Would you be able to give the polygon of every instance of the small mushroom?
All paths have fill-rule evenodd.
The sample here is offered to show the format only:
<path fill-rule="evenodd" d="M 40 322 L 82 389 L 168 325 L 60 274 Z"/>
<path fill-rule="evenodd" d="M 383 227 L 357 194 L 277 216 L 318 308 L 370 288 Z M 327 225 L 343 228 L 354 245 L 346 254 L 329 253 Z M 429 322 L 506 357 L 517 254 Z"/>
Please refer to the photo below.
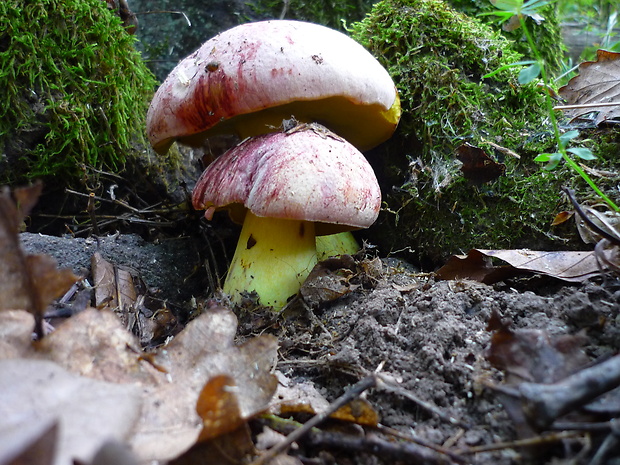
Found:
<path fill-rule="evenodd" d="M 283 120 L 293 117 L 298 121 L 321 123 L 362 150 L 367 150 L 388 139 L 396 128 L 400 115 L 400 104 L 393 81 L 381 64 L 362 46 L 346 35 L 323 26 L 298 21 L 272 20 L 244 24 L 228 30 L 207 41 L 195 52 L 180 62 L 159 88 L 151 103 L 147 116 L 147 134 L 156 151 L 164 154 L 175 140 L 191 145 L 199 145 L 209 136 L 235 133 L 242 138 L 275 131 Z"/>
<path fill-rule="evenodd" d="M 317 261 L 315 235 L 328 234 L 369 227 L 376 219 L 380 208 L 381 194 L 374 172 L 365 158 L 353 145 L 318 124 L 304 124 L 285 132 L 272 133 L 249 138 L 220 156 L 204 171 L 193 192 L 193 204 L 196 209 L 206 209 L 205 217 L 210 220 L 216 210 L 228 208 L 232 218 L 244 224 L 223 289 L 234 302 L 239 302 L 243 292 L 257 292 L 261 304 L 281 309 L 290 297 L 297 293 L 301 285 Z"/>

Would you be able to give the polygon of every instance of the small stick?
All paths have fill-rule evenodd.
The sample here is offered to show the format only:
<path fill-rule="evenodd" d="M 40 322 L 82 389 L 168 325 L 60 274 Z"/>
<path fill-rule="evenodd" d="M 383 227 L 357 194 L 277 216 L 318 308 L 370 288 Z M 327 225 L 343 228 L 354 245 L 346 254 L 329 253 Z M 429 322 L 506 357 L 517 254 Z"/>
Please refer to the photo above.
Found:
<path fill-rule="evenodd" d="M 466 449 L 457 450 L 456 453 L 462 455 L 470 455 L 507 449 L 514 449 L 524 447 L 528 447 L 546 444 L 556 442 L 567 439 L 579 438 L 584 435 L 574 431 L 566 431 L 562 432 L 554 433 L 511 441 L 494 443 L 471 447 Z"/>
<path fill-rule="evenodd" d="M 529 383 L 522 383 L 517 387 L 523 404 L 523 411 L 532 425 L 540 430 L 547 428 L 558 418 L 588 403 L 597 397 L 615 388 L 620 386 L 620 354 L 605 361 L 569 376 L 558 382 L 551 384 Z"/>
<path fill-rule="evenodd" d="M 425 410 L 432 415 L 434 415 L 443 420 L 453 425 L 468 429 L 470 426 L 451 416 L 443 412 L 430 403 L 421 399 L 408 390 L 395 385 L 387 380 L 382 378 L 382 388 L 397 394 L 410 400 Z"/>
<path fill-rule="evenodd" d="M 399 431 L 381 424 L 377 425 L 378 430 L 384 433 L 398 438 L 407 441 L 414 443 L 449 457 L 454 461 L 458 463 L 466 463 L 465 459 L 456 453 L 446 448 L 401 432 Z"/>
<path fill-rule="evenodd" d="M 360 394 L 368 389 L 376 386 L 377 380 L 376 376 L 368 376 L 354 385 L 341 396 L 334 401 L 327 410 L 314 416 L 301 427 L 297 429 L 290 434 L 281 442 L 275 445 L 264 454 L 251 463 L 251 465 L 263 465 L 280 453 L 286 449 L 292 444 L 306 434 L 313 428 L 329 418 L 329 416 L 340 408 L 357 398 Z"/>
<path fill-rule="evenodd" d="M 574 191 L 566 187 L 562 189 L 567 195 L 575 210 L 582 219 L 590 228 L 594 232 L 616 245 L 620 245 L 620 242 L 618 238 L 607 231 L 603 229 L 592 220 L 583 210 L 575 198 Z"/>
<path fill-rule="evenodd" d="M 559 110 L 580 109 L 584 109 L 602 107 L 616 106 L 620 106 L 620 102 L 608 102 L 604 103 L 599 103 L 581 104 L 565 105 L 561 105 L 553 107 L 554 110 Z"/>
<path fill-rule="evenodd" d="M 620 425 L 618 419 L 612 419 L 610 423 L 611 425 L 611 432 L 605 439 L 593 457 L 589 464 L 590 465 L 599 465 L 604 463 L 605 458 L 612 458 L 607 455 L 617 450 L 620 445 Z"/>

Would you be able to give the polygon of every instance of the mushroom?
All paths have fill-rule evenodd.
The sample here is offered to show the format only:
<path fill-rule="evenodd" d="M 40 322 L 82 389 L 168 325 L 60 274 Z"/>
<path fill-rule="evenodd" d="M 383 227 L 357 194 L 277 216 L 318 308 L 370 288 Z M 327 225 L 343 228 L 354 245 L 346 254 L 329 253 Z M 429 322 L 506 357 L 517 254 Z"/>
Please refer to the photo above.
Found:
<path fill-rule="evenodd" d="M 205 218 L 211 219 L 215 210 L 228 208 L 233 219 L 244 222 L 241 233 L 223 288 L 233 302 L 240 302 L 243 292 L 256 292 L 261 304 L 281 309 L 290 297 L 296 293 L 317 261 L 315 235 L 327 234 L 369 227 L 376 219 L 380 210 L 381 194 L 375 174 L 364 156 L 351 144 L 318 124 L 304 124 L 287 131 L 267 134 L 249 138 L 220 156 L 204 171 L 193 192 L 193 204 L 195 209 L 206 209 Z"/>
<path fill-rule="evenodd" d="M 298 21 L 272 20 L 244 24 L 228 30 L 207 41 L 195 52 L 179 63 L 162 84 L 152 100 L 147 116 L 147 134 L 156 151 L 164 154 L 175 140 L 191 145 L 201 145 L 206 138 L 223 134 L 235 134 L 242 138 L 275 131 L 283 121 L 292 117 L 301 122 L 320 122 L 362 150 L 367 150 L 388 139 L 396 128 L 400 117 L 400 104 L 394 83 L 386 70 L 365 48 L 346 35 L 320 25 Z M 321 236 L 318 240 L 322 258 L 343 253 L 354 253 L 360 248 L 350 232 L 331 236 Z"/>
<path fill-rule="evenodd" d="M 225 31 L 204 43 L 200 48 L 177 65 L 162 84 L 152 100 L 147 116 L 147 134 L 152 145 L 159 153 L 165 153 L 175 140 L 190 145 L 200 145 L 208 136 L 235 133 L 242 138 L 275 131 L 283 120 L 294 116 L 298 122 L 320 122 L 361 150 L 367 150 L 388 139 L 395 129 L 400 117 L 400 104 L 394 84 L 387 71 L 363 46 L 344 34 L 317 24 L 286 20 L 271 20 L 244 24 Z"/>

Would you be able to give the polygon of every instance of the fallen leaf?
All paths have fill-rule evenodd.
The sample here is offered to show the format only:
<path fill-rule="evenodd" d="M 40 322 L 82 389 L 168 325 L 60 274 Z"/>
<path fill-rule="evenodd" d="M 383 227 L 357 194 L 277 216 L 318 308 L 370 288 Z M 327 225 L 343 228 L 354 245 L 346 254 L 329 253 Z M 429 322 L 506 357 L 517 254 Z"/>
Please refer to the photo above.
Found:
<path fill-rule="evenodd" d="M 145 370 L 139 356 L 141 352 L 140 347 L 135 337 L 126 330 L 117 316 L 109 310 L 100 310 L 89 308 L 71 317 L 36 345 L 36 350 L 29 356 L 35 358 L 44 358 L 55 362 L 71 372 L 99 380 L 118 383 L 141 382 L 152 382 L 152 372 Z"/>
<path fill-rule="evenodd" d="M 593 222 L 595 226 L 599 228 L 604 232 L 620 241 L 620 213 L 613 211 L 601 211 L 589 206 L 581 204 L 579 205 L 581 212 L 587 216 L 589 220 Z M 589 225 L 585 221 L 580 214 L 575 216 L 575 221 L 579 235 L 584 242 L 590 244 L 596 244 L 604 238 Z"/>
<path fill-rule="evenodd" d="M 0 440 L 0 463 L 12 465 L 53 465 L 53 461 L 56 454 L 56 449 L 58 434 L 58 424 L 55 420 L 50 422 L 39 422 L 35 428 L 21 429 L 16 428 L 12 431 L 3 431 L 2 440 Z"/>
<path fill-rule="evenodd" d="M 321 304 L 335 300 L 351 292 L 359 286 L 350 283 L 351 278 L 355 275 L 356 264 L 354 259 L 349 255 L 344 255 L 337 257 L 333 257 L 320 262 L 314 267 L 305 281 L 301 286 L 300 293 L 306 303 L 311 306 L 315 307 Z"/>
<path fill-rule="evenodd" d="M 536 412 L 525 406 L 520 389 L 522 385 L 535 385 L 546 386 L 564 378 L 589 362 L 581 348 L 586 341 L 585 335 L 552 335 L 543 330 L 512 329 L 510 321 L 502 321 L 495 311 L 490 318 L 487 330 L 492 331 L 491 344 L 485 356 L 493 366 L 505 372 L 505 385 L 514 389 L 494 389 L 495 393 L 513 422 L 518 435 L 522 438 L 535 436 L 537 432 L 535 427 L 536 421 L 532 416 L 536 416 Z"/>
<path fill-rule="evenodd" d="M 59 422 L 59 439 L 57 443 L 57 454 L 53 463 L 57 465 L 68 465 L 75 458 L 88 462 L 103 442 L 111 438 L 126 440 L 140 417 L 141 402 L 139 386 L 104 382 L 76 375 L 67 371 L 54 362 L 29 359 L 0 360 L 0 438 L 0 446 L 7 447 L 27 436 L 39 425 L 55 421 Z"/>
<path fill-rule="evenodd" d="M 314 415 L 326 411 L 329 407 L 329 403 L 325 397 L 319 392 L 314 384 L 307 381 L 297 380 L 293 380 L 287 377 L 282 373 L 277 370 L 276 375 L 278 378 L 278 387 L 275 396 L 279 401 L 271 406 L 271 412 L 278 415 L 285 417 L 298 413 Z"/>
<path fill-rule="evenodd" d="M 505 174 L 506 166 L 493 160 L 484 150 L 468 143 L 464 143 L 457 148 L 457 157 L 462 163 L 461 170 L 465 178 L 473 184 L 481 184 L 492 181 Z"/>
<path fill-rule="evenodd" d="M 247 462 L 247 458 L 255 456 L 256 452 L 249 430 L 245 424 L 240 428 L 227 434 L 217 437 L 205 442 L 199 442 L 178 457 L 168 463 L 168 465 L 238 465 Z"/>
<path fill-rule="evenodd" d="M 240 427 L 244 422 L 239 407 L 236 394 L 235 395 L 236 386 L 232 378 L 225 375 L 220 375 L 212 378 L 207 382 L 199 396 L 196 408 L 197 412 L 202 419 L 203 425 L 198 441 L 202 442 L 233 431 Z"/>
<path fill-rule="evenodd" d="M 445 264 L 435 272 L 437 278 L 445 280 L 468 279 L 488 284 L 495 283 L 514 276 L 518 273 L 514 267 L 507 265 L 496 266 L 492 264 L 491 258 L 480 251 L 476 249 L 471 249 L 466 256 L 460 255 L 455 255 L 449 258 Z"/>
<path fill-rule="evenodd" d="M 0 360 L 4 359 L 19 358 L 28 356 L 32 351 L 32 329 L 34 326 L 34 315 L 24 310 L 10 310 L 0 312 Z"/>
<path fill-rule="evenodd" d="M 471 279 L 487 284 L 491 284 L 525 272 L 542 274 L 569 282 L 580 282 L 601 274 L 601 270 L 593 251 L 535 251 L 526 249 L 506 250 L 493 250 L 471 249 L 467 256 L 457 255 L 451 257 L 444 266 L 435 273 L 441 279 Z M 500 259 L 509 265 L 493 265 L 491 259 Z"/>
<path fill-rule="evenodd" d="M 167 371 L 156 385 L 146 387 L 148 405 L 144 410 L 141 429 L 132 440 L 132 448 L 141 460 L 161 460 L 173 458 L 197 442 L 203 423 L 195 408 L 203 388 L 214 376 L 225 375 L 234 380 L 236 397 L 241 417 L 246 420 L 266 408 L 277 387 L 277 380 L 271 372 L 277 359 L 277 339 L 269 334 L 250 339 L 241 346 L 235 346 L 236 319 L 233 313 L 225 309 L 212 309 L 189 323 L 183 331 L 157 353 L 154 361 Z"/>
<path fill-rule="evenodd" d="M 171 462 L 171 465 L 195 465 L 202 462 L 208 457 L 208 463 L 227 464 L 236 465 L 255 455 L 256 451 L 245 419 L 242 418 L 237 397 L 237 387 L 232 377 L 221 375 L 210 379 L 201 392 L 197 402 L 196 409 L 202 420 L 203 424 L 202 430 L 196 443 L 186 452 Z"/>
<path fill-rule="evenodd" d="M 497 313 L 493 313 L 489 321 L 487 330 L 492 331 L 491 344 L 486 356 L 493 366 L 506 372 L 506 383 L 510 385 L 522 382 L 551 383 L 563 378 L 586 363 L 587 359 L 581 348 L 586 341 L 584 334 L 554 336 L 543 330 L 512 329 L 510 322 L 502 321 Z"/>
<path fill-rule="evenodd" d="M 126 328 L 138 337 L 143 347 L 156 347 L 168 337 L 175 334 L 178 321 L 170 309 L 166 307 L 165 303 L 153 298 L 137 271 L 121 266 L 116 265 L 103 258 L 99 252 L 95 252 L 90 259 L 95 291 L 95 307 L 102 309 L 110 309 L 120 318 Z"/>
<path fill-rule="evenodd" d="M 574 211 L 562 211 L 557 214 L 551 224 L 551 226 L 556 226 L 564 223 L 574 216 Z"/>
<path fill-rule="evenodd" d="M 568 108 L 564 110 L 565 114 L 573 120 L 581 116 L 594 112 L 598 113 L 594 121 L 597 125 L 601 123 L 620 119 L 620 53 L 603 50 L 597 50 L 597 60 L 584 62 L 579 65 L 579 74 L 571 79 L 568 84 L 560 88 L 558 92 L 566 101 L 568 106 L 581 105 L 589 105 L 585 108 Z M 617 102 L 616 106 L 595 106 L 597 104 Z"/>
<path fill-rule="evenodd" d="M 222 308 L 210 309 L 190 322 L 171 342 L 152 354 L 143 353 L 135 336 L 128 332 L 114 312 L 90 308 L 72 316 L 47 337 L 33 345 L 30 340 L 32 317 L 24 312 L 1 312 L 0 321 L 12 321 L 13 332 L 7 334 L 0 330 L 0 348 L 13 343 L 16 347 L 6 351 L 5 357 L 16 355 L 27 358 L 46 360 L 81 376 L 110 383 L 114 386 L 127 386 L 138 389 L 142 404 L 140 418 L 128 442 L 137 458 L 142 462 L 173 459 L 197 442 L 203 423 L 196 411 L 197 400 L 204 386 L 214 377 L 224 375 L 234 380 L 236 397 L 241 417 L 244 421 L 267 408 L 277 386 L 277 380 L 271 372 L 277 359 L 277 339 L 267 334 L 250 340 L 240 346 L 233 344 L 238 322 L 232 311 Z M 31 403 L 21 402 L 13 405 L 25 416 L 36 415 Z M 84 421 L 90 421 L 95 428 L 101 418 L 98 414 L 84 415 Z M 21 389 L 23 394 L 32 397 L 39 396 L 34 387 Z M 6 418 L 0 415 L 0 432 L 6 425 Z M 0 382 L 8 378 L 0 374 Z M 4 396 L 0 396 L 0 406 L 4 401 Z"/>
<path fill-rule="evenodd" d="M 0 191 L 0 264 L 0 310 L 27 310 L 35 316 L 35 331 L 39 337 L 43 337 L 42 321 L 44 312 L 48 304 L 54 299 L 65 293 L 79 278 L 69 270 L 58 270 L 54 259 L 46 255 L 26 255 L 22 252 L 19 242 L 18 232 L 21 223 L 37 200 L 42 188 L 42 184 L 36 184 L 30 187 L 15 189 L 12 196 L 8 188 L 4 187 Z"/>
<path fill-rule="evenodd" d="M 330 418 L 340 420 L 365 426 L 376 427 L 380 420 L 379 414 L 366 399 L 360 398 L 352 401 L 340 408 L 330 415 Z"/>

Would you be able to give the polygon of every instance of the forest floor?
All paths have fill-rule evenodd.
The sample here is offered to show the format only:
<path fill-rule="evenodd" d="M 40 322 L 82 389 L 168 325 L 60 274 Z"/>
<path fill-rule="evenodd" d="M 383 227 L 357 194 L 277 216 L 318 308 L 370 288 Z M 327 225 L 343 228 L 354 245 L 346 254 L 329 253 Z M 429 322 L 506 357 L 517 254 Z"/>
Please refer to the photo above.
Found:
<path fill-rule="evenodd" d="M 362 396 L 366 407 L 377 414 L 381 428 L 391 428 L 429 448 L 395 446 L 393 434 L 353 419 L 354 428 L 326 427 L 332 436 L 301 439 L 289 453 L 306 463 L 319 464 L 471 463 L 483 465 L 521 463 L 618 463 L 620 451 L 599 449 L 606 436 L 612 436 L 608 422 L 618 410 L 618 396 L 611 393 L 602 410 L 594 404 L 582 409 L 573 407 L 567 416 L 537 429 L 531 427 L 539 412 L 529 413 L 522 408 L 521 399 L 513 396 L 523 381 L 534 384 L 555 382 L 596 360 L 604 360 L 617 353 L 620 343 L 620 280 L 609 275 L 578 284 L 567 284 L 555 279 L 533 275 L 489 285 L 469 280 L 439 281 L 433 274 L 421 273 L 397 258 L 368 257 L 352 261 L 336 261 L 305 286 L 302 298 L 294 299 L 280 315 L 249 305 L 236 311 L 238 319 L 237 342 L 242 342 L 262 333 L 275 334 L 279 345 L 277 367 L 281 383 L 307 387 L 330 403 L 362 379 L 376 379 Z M 85 270 L 95 247 L 116 264 L 129 265 L 160 291 L 160 297 L 176 303 L 199 291 L 199 285 L 186 277 L 196 273 L 192 241 L 180 240 L 154 245 L 128 234 L 95 240 L 53 238 L 23 233 L 22 240 L 28 252 L 46 251 L 58 258 L 60 265 Z M 531 439 L 528 446 L 520 447 L 513 441 Z M 180 295 L 178 290 L 185 280 L 186 290 Z M 566 429 L 567 421 L 576 426 Z"/>

